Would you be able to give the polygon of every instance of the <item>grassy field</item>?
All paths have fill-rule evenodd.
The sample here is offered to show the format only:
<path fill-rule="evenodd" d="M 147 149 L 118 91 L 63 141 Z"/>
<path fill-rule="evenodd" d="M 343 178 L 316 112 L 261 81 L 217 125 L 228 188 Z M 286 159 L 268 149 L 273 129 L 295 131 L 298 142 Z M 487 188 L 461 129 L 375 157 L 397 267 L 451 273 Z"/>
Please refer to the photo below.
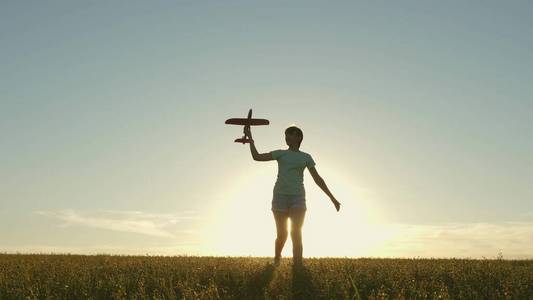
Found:
<path fill-rule="evenodd" d="M 533 299 L 533 260 L 492 260 L 440 259 L 304 258 L 304 267 L 300 269 L 293 268 L 291 258 L 284 258 L 280 267 L 269 266 L 270 258 L 253 257 L 127 256 L 96 255 L 92 256 L 77 255 L 17 254 L 0 254 L 0 299 L 210 299 L 428 299 Z"/>

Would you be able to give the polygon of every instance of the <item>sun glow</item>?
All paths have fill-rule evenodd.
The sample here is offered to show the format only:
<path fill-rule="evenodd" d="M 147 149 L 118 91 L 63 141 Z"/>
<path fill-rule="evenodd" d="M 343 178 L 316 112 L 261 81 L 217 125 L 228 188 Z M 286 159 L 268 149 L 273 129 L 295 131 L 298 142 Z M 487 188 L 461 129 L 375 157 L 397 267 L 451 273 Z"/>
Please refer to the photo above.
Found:
<path fill-rule="evenodd" d="M 232 178 L 224 188 L 218 201 L 214 204 L 210 219 L 211 221 L 207 246 L 214 255 L 237 255 L 268 256 L 274 251 L 270 248 L 275 238 L 275 224 L 270 211 L 270 200 L 272 196 L 272 189 L 275 179 L 275 165 L 265 165 L 259 168 L 255 166 L 248 170 L 243 170 L 242 176 Z"/>
<path fill-rule="evenodd" d="M 340 212 L 337 212 L 327 196 L 313 181 L 309 174 L 305 175 L 304 183 L 306 190 L 307 212 L 302 231 L 304 246 L 304 257 L 349 256 L 347 257 L 369 256 L 376 251 L 380 252 L 380 245 L 391 238 L 391 232 L 379 225 L 382 217 L 377 206 L 373 202 L 374 192 L 358 186 L 356 181 L 344 174 L 337 173 L 325 179 L 336 197 L 342 204 Z M 233 178 L 221 193 L 221 197 L 215 204 L 211 213 L 208 239 L 205 251 L 211 255 L 254 256 L 273 256 L 276 233 L 275 223 L 271 210 L 272 191 L 276 175 L 276 165 L 266 163 L 260 167 L 254 166 L 244 172 L 241 177 Z M 284 257 L 292 256 L 292 244 L 289 237 L 282 253 Z"/>

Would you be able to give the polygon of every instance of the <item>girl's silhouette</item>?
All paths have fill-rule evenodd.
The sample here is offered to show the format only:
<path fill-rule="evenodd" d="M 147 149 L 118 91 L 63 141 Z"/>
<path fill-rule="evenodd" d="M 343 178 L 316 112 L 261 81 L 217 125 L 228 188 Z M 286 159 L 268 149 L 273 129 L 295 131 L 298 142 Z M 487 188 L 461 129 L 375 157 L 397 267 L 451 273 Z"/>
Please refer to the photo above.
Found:
<path fill-rule="evenodd" d="M 278 164 L 278 173 L 276 182 L 273 190 L 272 211 L 275 219 L 277 230 L 277 237 L 275 241 L 275 253 L 274 264 L 279 265 L 281 257 L 281 253 L 288 236 L 287 225 L 288 218 L 291 218 L 291 229 L 290 233 L 293 246 L 293 264 L 301 267 L 303 255 L 302 235 L 301 230 L 303 225 L 306 209 L 305 191 L 303 183 L 303 171 L 307 167 L 315 182 L 330 198 L 337 211 L 340 211 L 340 204 L 331 193 L 322 177 L 320 176 L 315 168 L 315 163 L 310 154 L 299 150 L 303 137 L 303 132 L 297 126 L 290 126 L 285 131 L 285 139 L 288 149 L 284 150 L 274 150 L 267 153 L 258 153 L 251 132 L 249 125 L 244 127 L 244 133 L 250 140 L 250 149 L 253 159 L 257 161 L 264 161 L 277 160 Z"/>

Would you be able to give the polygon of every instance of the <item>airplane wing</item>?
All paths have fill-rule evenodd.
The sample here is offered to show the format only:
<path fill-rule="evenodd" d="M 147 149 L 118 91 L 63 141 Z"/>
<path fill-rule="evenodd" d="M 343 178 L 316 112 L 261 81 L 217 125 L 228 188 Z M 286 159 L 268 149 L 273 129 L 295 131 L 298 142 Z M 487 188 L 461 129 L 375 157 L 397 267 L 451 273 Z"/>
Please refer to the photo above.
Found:
<path fill-rule="evenodd" d="M 269 123 L 269 121 L 265 119 L 257 119 L 239 118 L 230 118 L 232 119 L 227 119 L 225 122 L 225 124 L 239 125 L 249 125 L 253 126 L 262 125 L 268 125 Z"/>

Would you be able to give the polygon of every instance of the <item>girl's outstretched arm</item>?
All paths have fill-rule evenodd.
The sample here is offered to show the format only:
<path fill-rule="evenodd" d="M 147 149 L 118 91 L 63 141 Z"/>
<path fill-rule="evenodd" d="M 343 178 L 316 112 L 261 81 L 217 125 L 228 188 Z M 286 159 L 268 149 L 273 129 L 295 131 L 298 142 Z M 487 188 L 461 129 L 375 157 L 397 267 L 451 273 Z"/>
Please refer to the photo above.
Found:
<path fill-rule="evenodd" d="M 308 169 L 312 176 L 316 184 L 329 196 L 337 211 L 341 210 L 340 209 L 340 205 L 341 205 L 332 194 L 328 188 L 324 180 L 318 173 L 315 167 L 309 167 Z"/>
<path fill-rule="evenodd" d="M 253 140 L 251 132 L 250 127 L 248 124 L 244 129 L 244 133 L 250 140 L 249 145 L 250 143 L 250 148 L 251 154 L 253 159 L 257 161 L 266 161 L 273 160 L 271 153 L 265 153 L 259 154 L 255 146 L 254 140 Z"/>

